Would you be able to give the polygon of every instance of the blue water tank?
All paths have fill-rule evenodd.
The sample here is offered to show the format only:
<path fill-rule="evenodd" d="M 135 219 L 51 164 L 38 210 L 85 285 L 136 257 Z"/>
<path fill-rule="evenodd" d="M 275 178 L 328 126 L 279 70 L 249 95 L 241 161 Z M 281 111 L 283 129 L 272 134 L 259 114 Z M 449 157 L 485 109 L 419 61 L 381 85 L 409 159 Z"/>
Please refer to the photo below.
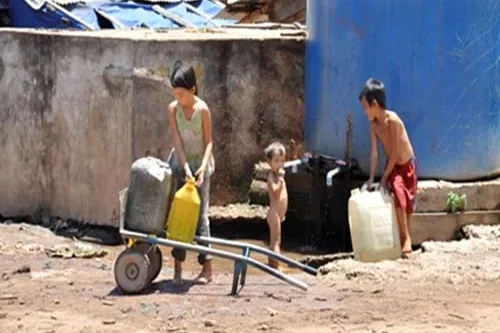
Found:
<path fill-rule="evenodd" d="M 308 150 L 341 157 L 344 153 L 346 115 L 353 114 L 353 154 L 364 171 L 369 170 L 369 124 L 358 101 L 358 95 L 367 78 L 374 77 L 385 82 L 389 109 L 396 111 L 403 120 L 417 156 L 419 177 L 455 180 L 469 180 L 500 174 L 500 0 L 308 0 L 307 19 L 309 34 L 306 51 L 306 106 L 305 137 Z M 385 157 L 381 156 L 378 169 L 379 176 L 382 170 Z"/>

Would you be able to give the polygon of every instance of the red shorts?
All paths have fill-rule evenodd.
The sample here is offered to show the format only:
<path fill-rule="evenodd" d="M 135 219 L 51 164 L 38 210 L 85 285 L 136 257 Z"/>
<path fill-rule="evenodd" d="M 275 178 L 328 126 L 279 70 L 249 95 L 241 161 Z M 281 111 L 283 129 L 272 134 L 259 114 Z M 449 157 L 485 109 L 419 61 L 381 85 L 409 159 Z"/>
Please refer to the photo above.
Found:
<path fill-rule="evenodd" d="M 416 161 L 413 156 L 408 162 L 402 165 L 395 165 L 387 181 L 389 187 L 394 195 L 395 205 L 397 208 L 401 208 L 408 213 L 413 213 L 416 208 L 417 178 L 416 171 Z"/>

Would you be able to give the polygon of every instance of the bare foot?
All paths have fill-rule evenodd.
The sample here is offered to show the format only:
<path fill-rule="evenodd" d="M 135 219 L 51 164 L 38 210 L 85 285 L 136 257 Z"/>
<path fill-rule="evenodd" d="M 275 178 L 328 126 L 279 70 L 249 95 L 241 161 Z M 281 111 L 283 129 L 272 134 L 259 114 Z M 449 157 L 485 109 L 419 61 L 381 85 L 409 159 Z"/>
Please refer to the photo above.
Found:
<path fill-rule="evenodd" d="M 278 271 L 279 272 L 283 273 L 283 268 L 281 266 L 277 266 L 269 265 L 270 267 Z"/>
<path fill-rule="evenodd" d="M 193 283 L 197 285 L 206 285 L 211 282 L 213 281 L 212 276 L 210 276 L 207 274 L 201 273 L 200 275 L 193 280 Z"/>
<path fill-rule="evenodd" d="M 174 277 L 173 281 L 172 279 L 172 284 L 176 286 L 181 285 L 182 285 L 183 282 L 181 277 Z"/>
<path fill-rule="evenodd" d="M 204 264 L 201 272 L 193 281 L 194 284 L 202 285 L 206 285 L 212 281 L 212 262 L 211 260 L 207 260 Z"/>
<path fill-rule="evenodd" d="M 273 259 L 269 259 L 268 266 L 281 272 L 282 270 L 280 266 L 279 261 Z"/>
<path fill-rule="evenodd" d="M 410 250 L 404 250 L 406 251 L 402 251 L 401 258 L 404 259 L 410 259 L 411 255 L 412 255 L 412 251 Z"/>

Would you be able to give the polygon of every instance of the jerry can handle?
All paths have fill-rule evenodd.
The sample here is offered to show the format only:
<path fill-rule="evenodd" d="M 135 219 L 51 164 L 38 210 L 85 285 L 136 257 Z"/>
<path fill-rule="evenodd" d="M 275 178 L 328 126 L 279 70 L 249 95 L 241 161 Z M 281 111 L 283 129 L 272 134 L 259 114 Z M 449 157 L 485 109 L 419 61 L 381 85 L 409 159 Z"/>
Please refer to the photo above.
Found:
<path fill-rule="evenodd" d="M 186 188 L 192 189 L 196 187 L 195 179 L 190 177 L 186 177 L 185 183 L 189 185 L 191 185 Z"/>

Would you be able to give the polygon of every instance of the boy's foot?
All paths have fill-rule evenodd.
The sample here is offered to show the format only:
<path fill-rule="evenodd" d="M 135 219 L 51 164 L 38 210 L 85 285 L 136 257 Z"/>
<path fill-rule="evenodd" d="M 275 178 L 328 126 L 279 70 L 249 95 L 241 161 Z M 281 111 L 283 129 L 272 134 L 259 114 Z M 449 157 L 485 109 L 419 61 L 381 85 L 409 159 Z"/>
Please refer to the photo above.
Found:
<path fill-rule="evenodd" d="M 412 255 L 412 251 L 410 250 L 405 250 L 407 251 L 402 251 L 401 258 L 404 259 L 410 259 L 411 255 Z"/>

